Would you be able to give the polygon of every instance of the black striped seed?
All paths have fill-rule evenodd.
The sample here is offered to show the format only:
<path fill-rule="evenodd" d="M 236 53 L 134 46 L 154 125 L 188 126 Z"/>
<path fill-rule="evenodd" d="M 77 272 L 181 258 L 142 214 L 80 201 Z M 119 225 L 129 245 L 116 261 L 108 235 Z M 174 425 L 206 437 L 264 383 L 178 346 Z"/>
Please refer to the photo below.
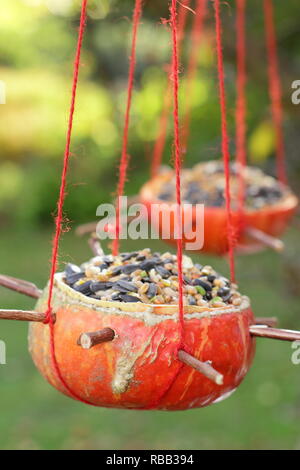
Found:
<path fill-rule="evenodd" d="M 81 272 L 82 273 L 78 273 L 71 275 L 67 276 L 66 279 L 67 284 L 72 286 L 74 284 L 85 276 L 85 273 Z"/>
<path fill-rule="evenodd" d="M 138 252 L 134 252 L 130 253 L 122 253 L 121 255 L 123 263 L 124 262 L 130 260 L 132 258 L 137 256 L 138 254 Z"/>
<path fill-rule="evenodd" d="M 140 262 L 139 269 L 140 269 L 147 272 L 159 265 L 163 264 L 163 261 L 158 258 L 150 258 L 145 261 L 141 263 Z"/>
<path fill-rule="evenodd" d="M 230 291 L 227 295 L 222 297 L 222 299 L 224 302 L 228 302 L 230 299 L 232 295 L 232 294 Z"/>
<path fill-rule="evenodd" d="M 115 289 L 126 292 L 137 292 L 138 290 L 136 286 L 131 282 L 126 281 L 122 280 L 119 280 L 114 283 L 114 289 Z"/>
<path fill-rule="evenodd" d="M 120 296 L 120 293 L 116 293 L 112 295 L 111 298 L 112 301 L 120 301 L 122 300 Z"/>
<path fill-rule="evenodd" d="M 230 288 L 228 287 L 223 287 L 218 290 L 217 295 L 223 298 L 227 296 L 230 292 Z"/>
<path fill-rule="evenodd" d="M 153 283 L 152 282 L 149 286 L 147 293 L 146 293 L 148 298 L 150 298 L 154 297 L 157 293 L 157 285 Z"/>
<path fill-rule="evenodd" d="M 163 278 L 167 278 L 171 275 L 170 271 L 161 266 L 155 266 L 155 269 L 159 275 Z"/>
<path fill-rule="evenodd" d="M 95 281 L 97 282 L 92 282 L 90 286 L 90 290 L 94 293 L 98 291 L 105 290 L 107 290 L 113 287 L 114 283 L 112 282 L 106 281 L 108 282 L 100 281 Z"/>
<path fill-rule="evenodd" d="M 122 266 L 116 266 L 118 267 L 114 267 L 112 271 L 113 275 L 120 275 L 122 271 Z"/>
<path fill-rule="evenodd" d="M 90 288 L 92 281 L 87 281 L 81 284 L 76 285 L 76 283 L 73 287 L 73 289 L 85 295 L 90 295 L 92 293 L 90 289 Z"/>
<path fill-rule="evenodd" d="M 76 265 L 71 263 L 66 266 L 65 271 L 66 281 L 68 285 L 72 285 L 79 280 L 85 276 L 85 273 Z"/>
<path fill-rule="evenodd" d="M 129 264 L 127 265 L 126 265 L 122 267 L 121 266 L 121 271 L 125 274 L 130 274 L 139 269 L 140 269 L 140 266 L 137 264 Z"/>
<path fill-rule="evenodd" d="M 141 302 L 141 300 L 137 297 L 126 294 L 120 294 L 120 299 L 125 302 L 132 302 L 130 303 L 137 302 Z"/>
<path fill-rule="evenodd" d="M 65 268 L 65 272 L 66 276 L 72 275 L 78 273 L 82 272 L 81 271 L 80 267 L 74 264 L 70 263 L 68 264 L 67 264 Z"/>
<path fill-rule="evenodd" d="M 196 286 L 198 285 L 202 287 L 207 291 L 211 291 L 212 290 L 212 286 L 207 282 L 200 279 L 196 279 L 193 281 L 193 285 Z"/>

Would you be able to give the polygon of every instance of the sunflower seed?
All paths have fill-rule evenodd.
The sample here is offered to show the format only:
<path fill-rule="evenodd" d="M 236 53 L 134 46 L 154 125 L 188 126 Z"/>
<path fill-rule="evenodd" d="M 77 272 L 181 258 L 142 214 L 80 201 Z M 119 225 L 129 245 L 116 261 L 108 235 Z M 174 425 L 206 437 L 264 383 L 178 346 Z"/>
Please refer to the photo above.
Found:
<path fill-rule="evenodd" d="M 168 270 L 161 266 L 155 266 L 155 269 L 159 275 L 163 278 L 167 278 L 169 277 L 171 273 Z"/>
<path fill-rule="evenodd" d="M 121 255 L 123 263 L 124 262 L 130 260 L 132 258 L 137 256 L 138 254 L 138 252 L 134 252 L 130 253 L 122 253 Z"/>
<path fill-rule="evenodd" d="M 193 285 L 195 286 L 199 286 L 203 287 L 206 291 L 210 291 L 212 290 L 212 286 L 207 282 L 200 279 L 196 279 L 193 281 Z"/>
<path fill-rule="evenodd" d="M 92 293 L 90 289 L 90 288 L 92 281 L 91 282 L 90 280 L 80 284 L 75 284 L 73 287 L 73 289 L 85 295 L 88 295 Z"/>
<path fill-rule="evenodd" d="M 138 269 L 140 269 L 140 266 L 137 264 L 130 264 L 123 266 L 121 269 L 124 274 L 130 274 L 137 270 Z"/>
<path fill-rule="evenodd" d="M 131 282 L 126 281 L 122 280 L 119 280 L 114 283 L 114 288 L 119 290 L 123 292 L 123 291 L 128 292 L 137 292 L 138 290 L 136 286 Z"/>
<path fill-rule="evenodd" d="M 120 299 L 125 302 L 140 302 L 140 299 L 137 297 L 126 294 L 120 294 Z"/>
<path fill-rule="evenodd" d="M 157 293 L 157 289 L 158 289 L 156 284 L 152 283 L 150 283 L 149 286 L 147 293 L 147 296 L 150 298 L 155 297 Z"/>
<path fill-rule="evenodd" d="M 107 290 L 113 287 L 114 283 L 112 282 L 106 281 L 108 282 L 102 281 L 95 281 L 97 282 L 92 282 L 90 285 L 90 289 L 93 293 L 104 290 Z"/>
<path fill-rule="evenodd" d="M 141 263 L 140 263 L 139 267 L 141 270 L 149 272 L 152 269 L 161 264 L 163 264 L 163 261 L 158 258 L 150 258 L 145 261 Z"/>

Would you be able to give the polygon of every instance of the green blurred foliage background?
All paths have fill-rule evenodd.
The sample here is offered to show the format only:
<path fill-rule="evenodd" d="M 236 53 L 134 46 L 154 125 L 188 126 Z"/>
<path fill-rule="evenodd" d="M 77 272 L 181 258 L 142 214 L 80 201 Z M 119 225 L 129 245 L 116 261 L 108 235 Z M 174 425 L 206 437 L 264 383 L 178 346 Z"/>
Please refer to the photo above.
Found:
<path fill-rule="evenodd" d="M 60 169 L 65 140 L 67 113 L 70 97 L 71 77 L 80 2 L 67 0 L 14 0 L 1 2 L 0 61 L 0 79 L 6 83 L 7 104 L 1 107 L 0 146 L 0 219 L 35 225 L 50 222 L 57 195 L 58 173 Z M 97 205 L 110 198 L 115 189 L 118 159 L 120 155 L 130 40 L 130 20 L 132 1 L 104 0 L 100 2 L 94 0 L 90 2 L 88 26 L 84 45 L 72 144 L 72 160 L 66 209 L 72 221 L 80 222 L 94 216 Z M 139 34 L 137 57 L 137 69 L 132 111 L 129 151 L 132 158 L 129 175 L 128 193 L 134 193 L 147 178 L 152 149 L 156 137 L 167 77 L 165 67 L 170 58 L 170 37 L 168 28 L 160 23 L 159 18 L 167 15 L 167 3 L 146 1 L 144 18 Z M 248 84 L 249 160 L 264 165 L 272 173 L 274 165 L 274 136 L 270 120 L 261 0 L 253 0 L 248 4 L 247 19 L 249 80 Z M 199 70 L 192 98 L 192 135 L 185 163 L 192 164 L 202 159 L 220 157 L 220 129 L 213 32 L 213 10 L 210 4 L 205 33 L 199 53 Z M 291 104 L 291 82 L 296 79 L 300 60 L 297 42 L 299 7 L 296 0 L 291 0 L 286 4 L 276 1 L 276 11 L 280 58 L 284 86 L 285 120 L 290 173 L 299 172 L 299 161 L 297 157 L 298 137 L 296 130 L 297 107 Z M 230 1 L 223 8 L 228 107 L 231 136 L 234 135 L 235 73 L 234 2 Z M 185 84 L 185 67 L 191 45 L 187 34 L 183 49 L 181 78 L 182 82 L 181 105 L 184 110 Z M 172 125 L 170 125 L 164 158 L 167 163 L 171 158 Z M 189 30 L 193 14 L 189 13 Z M 234 138 L 230 147 L 234 154 Z"/>
<path fill-rule="evenodd" d="M 0 338 L 7 342 L 9 364 L 0 367 L 0 448 L 64 449 L 205 448 L 300 448 L 300 417 L 299 368 L 290 363 L 291 349 L 289 344 L 259 341 L 255 365 L 245 382 L 231 399 L 207 409 L 173 414 L 92 409 L 73 402 L 55 392 L 38 375 L 26 352 L 26 325 L 1 323 Z M 6 85 L 6 105 L 0 105 L 0 185 L 1 271 L 45 285 L 49 271 L 50 241 L 64 148 L 80 0 L 3 0 L 0 5 L 0 78 Z M 130 41 L 130 22 L 133 0 L 91 0 L 89 4 L 89 16 L 83 51 L 72 143 L 72 156 L 65 212 L 74 225 L 94 219 L 97 206 L 112 199 L 115 190 L 122 135 Z M 131 119 L 129 149 L 131 160 L 126 193 L 135 194 L 148 177 L 151 156 L 167 82 L 166 65 L 170 59 L 170 34 L 159 18 L 168 16 L 168 1 L 145 0 L 145 11 L 139 34 L 137 54 L 137 69 Z M 238 275 L 242 290 L 251 296 L 255 311 L 260 316 L 278 315 L 282 325 L 292 328 L 299 327 L 299 310 L 300 278 L 298 225 L 286 235 L 287 251 L 283 258 L 269 252 L 238 260 Z M 274 172 L 274 135 L 270 117 L 261 0 L 250 0 L 247 7 L 248 79 L 248 156 L 251 163 L 260 165 L 270 173 Z M 199 68 L 192 98 L 191 138 L 186 160 L 187 165 L 220 156 L 220 125 L 212 5 L 209 1 L 209 14 L 199 55 Z M 300 161 L 299 156 L 299 107 L 291 103 L 291 82 L 299 78 L 300 57 L 299 38 L 299 0 L 274 0 L 283 85 L 286 143 L 290 181 L 294 191 L 299 192 Z M 235 58 L 235 2 L 230 0 L 222 5 L 226 82 L 231 153 L 234 154 Z M 61 260 L 82 261 L 90 255 L 87 245 L 71 232 L 63 238 Z M 32 308 L 31 301 L 0 288 L 1 307 Z M 191 45 L 187 36 L 183 46 L 180 105 L 184 109 L 185 87 L 185 67 Z M 210 263 L 227 274 L 226 261 L 202 256 L 203 262 Z M 163 160 L 168 164 L 172 156 L 172 121 Z M 165 244 L 155 241 L 152 246 L 163 251 Z M 190 12 L 188 26 L 190 30 L 192 16 Z"/>

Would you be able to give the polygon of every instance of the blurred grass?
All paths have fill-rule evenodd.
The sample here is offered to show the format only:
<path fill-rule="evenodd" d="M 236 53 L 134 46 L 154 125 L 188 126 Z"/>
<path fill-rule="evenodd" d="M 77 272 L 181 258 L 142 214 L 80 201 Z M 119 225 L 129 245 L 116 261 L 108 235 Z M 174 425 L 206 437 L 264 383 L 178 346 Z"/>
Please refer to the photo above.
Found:
<path fill-rule="evenodd" d="M 262 340 L 257 340 L 257 352 L 253 367 L 243 383 L 232 397 L 222 403 L 203 409 L 173 413 L 161 412 L 114 410 L 89 407 L 75 402 L 61 395 L 49 386 L 39 375 L 28 356 L 26 338 L 28 325 L 2 321 L 0 327 L 0 338 L 7 344 L 7 365 L 0 366 L 1 419 L 0 423 L 1 449 L 195 449 L 300 449 L 300 431 L 299 427 L 300 411 L 300 367 L 291 363 L 292 350 L 290 343 Z M 256 316 L 279 316 L 281 327 L 299 327 L 299 297 L 291 297 L 283 280 L 284 259 L 269 251 L 259 254 L 238 259 L 238 275 L 242 291 L 251 296 Z M 11 231 L 2 231 L 1 272 L 34 281 L 40 286 L 44 285 L 48 277 L 51 234 L 47 231 Z M 72 232 L 65 235 L 61 248 L 61 259 L 80 262 L 91 256 L 85 240 L 77 239 Z M 0 288 L 1 308 L 30 308 L 34 305 L 31 300 Z M 225 260 L 210 258 L 206 256 L 195 256 L 226 273 L 228 269 Z M 166 250 L 166 245 L 159 241 L 151 242 L 154 249 Z M 135 247 L 145 245 L 142 241 L 124 242 L 124 250 L 134 243 Z M 298 237 L 297 232 L 291 232 L 288 241 Z"/>

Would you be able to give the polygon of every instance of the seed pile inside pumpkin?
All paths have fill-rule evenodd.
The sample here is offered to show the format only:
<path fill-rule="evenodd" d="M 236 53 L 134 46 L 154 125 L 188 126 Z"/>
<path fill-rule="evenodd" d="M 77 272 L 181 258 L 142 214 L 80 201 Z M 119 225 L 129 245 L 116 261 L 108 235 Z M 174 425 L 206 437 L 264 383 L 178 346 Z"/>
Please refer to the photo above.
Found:
<path fill-rule="evenodd" d="M 148 304 L 178 304 L 178 279 L 177 256 L 167 252 L 163 254 L 153 253 L 147 248 L 141 251 L 126 253 L 122 253 L 118 256 L 106 255 L 94 257 L 88 262 L 79 267 L 73 264 L 68 264 L 65 269 L 64 282 L 77 291 L 91 298 L 107 301 L 134 302 L 140 302 Z M 232 283 L 227 279 L 219 274 L 210 266 L 203 266 L 195 263 L 188 257 L 184 255 L 183 260 L 184 288 L 184 304 L 193 306 L 220 307 L 230 304 L 237 306 L 241 304 L 242 298 L 237 289 L 237 285 Z"/>
<path fill-rule="evenodd" d="M 203 204 L 213 207 L 221 207 L 225 205 L 224 193 L 225 183 L 223 163 L 218 161 L 209 161 L 211 162 L 201 163 L 196 165 L 190 169 L 186 169 L 182 171 L 182 198 L 183 202 L 193 204 Z M 245 206 L 249 209 L 258 209 L 275 204 L 282 200 L 290 194 L 289 190 L 278 182 L 276 179 L 263 173 L 260 169 L 253 167 L 246 167 L 244 171 L 245 191 Z M 239 189 L 238 167 L 236 163 L 231 163 L 231 183 L 232 207 L 236 209 Z M 176 201 L 175 193 L 176 185 L 175 176 L 159 191 L 158 198 L 164 201 Z"/>

